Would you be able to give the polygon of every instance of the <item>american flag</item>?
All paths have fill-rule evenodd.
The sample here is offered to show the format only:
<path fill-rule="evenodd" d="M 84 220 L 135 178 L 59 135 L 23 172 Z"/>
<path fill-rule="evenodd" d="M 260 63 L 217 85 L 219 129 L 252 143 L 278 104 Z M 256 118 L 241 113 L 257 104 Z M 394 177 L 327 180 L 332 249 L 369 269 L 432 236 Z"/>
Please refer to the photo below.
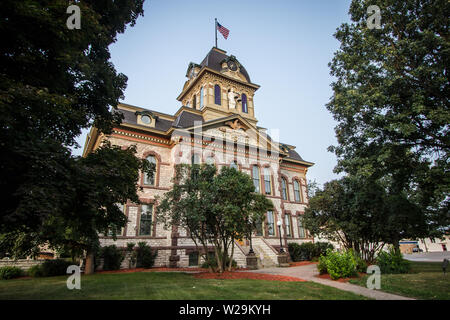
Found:
<path fill-rule="evenodd" d="M 229 30 L 221 25 L 221 24 L 217 22 L 217 30 L 222 34 L 225 39 L 227 39 L 227 38 L 229 34 Z"/>

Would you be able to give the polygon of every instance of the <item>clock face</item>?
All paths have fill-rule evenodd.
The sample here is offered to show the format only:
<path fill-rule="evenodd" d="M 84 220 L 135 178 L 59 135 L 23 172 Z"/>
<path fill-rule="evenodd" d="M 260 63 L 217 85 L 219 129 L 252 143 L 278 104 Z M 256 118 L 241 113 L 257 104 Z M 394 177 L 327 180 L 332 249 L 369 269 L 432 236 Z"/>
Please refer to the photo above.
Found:
<path fill-rule="evenodd" d="M 235 71 L 237 70 L 237 66 L 235 62 L 230 60 L 227 64 L 230 70 Z"/>

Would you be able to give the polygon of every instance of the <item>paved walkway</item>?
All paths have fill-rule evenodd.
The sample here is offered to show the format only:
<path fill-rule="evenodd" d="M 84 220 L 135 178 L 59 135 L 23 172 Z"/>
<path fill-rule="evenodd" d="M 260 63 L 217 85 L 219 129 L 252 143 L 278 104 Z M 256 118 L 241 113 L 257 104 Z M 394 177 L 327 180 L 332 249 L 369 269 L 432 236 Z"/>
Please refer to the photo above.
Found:
<path fill-rule="evenodd" d="M 357 285 L 314 277 L 319 274 L 317 270 L 316 264 L 302 266 L 282 268 L 278 267 L 274 268 L 268 268 L 255 270 L 241 271 L 244 272 L 250 272 L 280 275 L 295 277 L 329 286 L 345 291 L 347 291 L 377 300 L 416 300 L 411 298 L 388 293 L 377 290 L 373 290 Z"/>

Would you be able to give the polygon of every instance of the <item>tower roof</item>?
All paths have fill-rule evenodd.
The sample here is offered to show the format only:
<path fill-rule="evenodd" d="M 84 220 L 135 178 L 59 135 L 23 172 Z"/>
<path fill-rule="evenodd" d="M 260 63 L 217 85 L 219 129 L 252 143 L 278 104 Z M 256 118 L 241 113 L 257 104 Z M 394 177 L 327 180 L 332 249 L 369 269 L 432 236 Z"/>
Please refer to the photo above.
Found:
<path fill-rule="evenodd" d="M 205 67 L 205 66 L 216 71 L 220 72 L 222 69 L 222 62 L 225 60 L 231 59 L 238 60 L 233 56 L 228 56 L 225 51 L 215 47 L 213 47 L 208 53 L 201 63 L 200 64 L 201 67 Z M 238 63 L 240 64 L 240 70 L 241 74 L 245 77 L 248 82 L 251 83 L 250 78 L 248 73 L 242 64 Z"/>

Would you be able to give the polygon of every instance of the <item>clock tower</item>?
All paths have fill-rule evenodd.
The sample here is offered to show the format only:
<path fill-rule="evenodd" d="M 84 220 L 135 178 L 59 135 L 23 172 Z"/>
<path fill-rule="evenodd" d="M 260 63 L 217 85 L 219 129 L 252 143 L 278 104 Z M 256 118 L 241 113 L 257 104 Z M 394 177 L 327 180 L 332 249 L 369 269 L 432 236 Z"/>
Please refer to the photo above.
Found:
<path fill-rule="evenodd" d="M 257 122 L 254 112 L 254 93 L 260 86 L 251 82 L 248 72 L 235 56 L 226 54 L 226 51 L 213 47 L 200 64 L 192 62 L 188 65 L 186 76 L 188 79 L 185 83 L 182 91 L 177 99 L 185 106 L 201 111 L 205 121 L 221 118 L 234 114 L 238 114 L 255 126 Z"/>

